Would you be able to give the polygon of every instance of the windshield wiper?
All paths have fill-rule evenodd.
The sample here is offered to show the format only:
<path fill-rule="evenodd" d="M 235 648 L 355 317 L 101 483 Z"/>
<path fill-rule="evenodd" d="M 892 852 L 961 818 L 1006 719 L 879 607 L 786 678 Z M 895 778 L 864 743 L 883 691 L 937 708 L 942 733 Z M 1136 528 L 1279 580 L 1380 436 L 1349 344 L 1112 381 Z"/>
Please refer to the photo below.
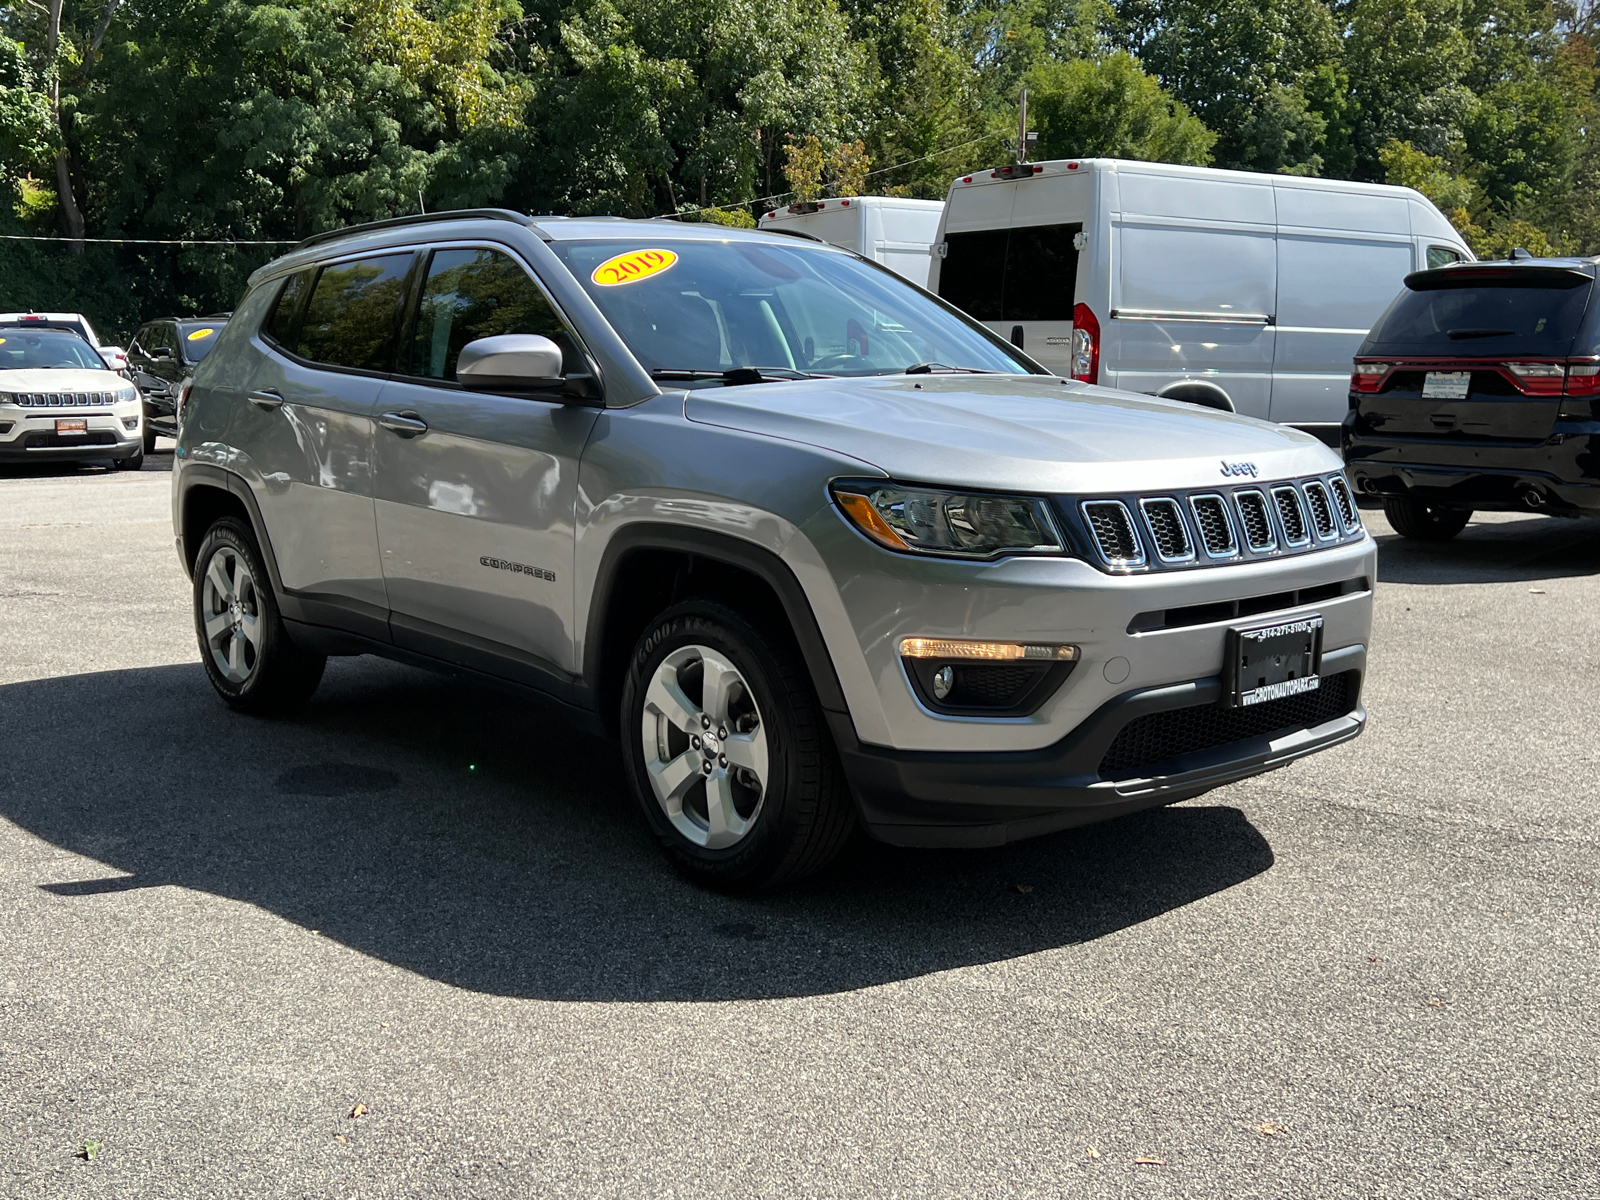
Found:
<path fill-rule="evenodd" d="M 660 368 L 649 372 L 652 380 L 685 382 L 720 379 L 729 386 L 795 379 L 811 379 L 832 378 L 827 375 L 796 370 L 792 368 L 741 366 L 726 370 L 718 370 L 679 368 Z"/>
<path fill-rule="evenodd" d="M 1449 339 L 1458 340 L 1504 336 L 1515 334 L 1516 330 L 1504 329 L 1452 329 L 1446 332 Z"/>
<path fill-rule="evenodd" d="M 900 372 L 907 375 L 941 373 L 974 373 L 987 374 L 995 372 L 984 369 L 957 367 L 933 361 L 915 363 Z"/>

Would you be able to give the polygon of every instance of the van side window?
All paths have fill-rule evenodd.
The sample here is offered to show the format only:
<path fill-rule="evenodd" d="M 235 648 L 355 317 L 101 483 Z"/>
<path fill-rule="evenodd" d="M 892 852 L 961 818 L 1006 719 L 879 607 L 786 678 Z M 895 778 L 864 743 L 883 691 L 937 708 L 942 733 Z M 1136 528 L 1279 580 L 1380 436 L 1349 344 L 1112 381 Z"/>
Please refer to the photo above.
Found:
<path fill-rule="evenodd" d="M 1462 260 L 1461 255 L 1455 250 L 1447 247 L 1437 246 L 1431 246 L 1427 249 L 1426 260 L 1428 270 L 1445 266 Z"/>
<path fill-rule="evenodd" d="M 266 322 L 264 331 L 267 337 L 286 349 L 294 346 L 299 316 L 313 276 L 315 271 L 307 270 L 291 275 L 280 292 L 273 310 Z"/>
<path fill-rule="evenodd" d="M 415 257 L 411 251 L 371 257 L 323 267 L 310 296 L 294 350 L 302 357 L 328 365 L 382 371 L 390 368 L 396 328 L 401 314 L 407 276 Z"/>
<path fill-rule="evenodd" d="M 946 238 L 946 254 L 940 273 L 939 295 L 977 319 L 988 321 L 1070 321 L 1073 316 L 1078 253 L 1072 241 L 1083 226 L 1079 223 L 948 234 Z"/>
<path fill-rule="evenodd" d="M 423 284 L 409 346 L 401 368 L 406 374 L 429 379 L 455 380 L 455 364 L 462 348 L 472 340 L 505 334 L 538 334 L 549 338 L 563 349 L 564 371 L 581 373 L 587 369 L 575 341 L 541 290 L 521 265 L 505 254 L 489 249 L 446 249 L 433 252 Z"/>

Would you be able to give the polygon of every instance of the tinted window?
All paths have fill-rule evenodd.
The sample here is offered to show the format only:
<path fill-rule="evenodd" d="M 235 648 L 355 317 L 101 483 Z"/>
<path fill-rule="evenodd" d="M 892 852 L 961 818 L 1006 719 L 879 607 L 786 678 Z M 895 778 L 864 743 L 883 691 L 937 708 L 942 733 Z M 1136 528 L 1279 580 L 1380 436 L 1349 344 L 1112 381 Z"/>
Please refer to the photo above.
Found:
<path fill-rule="evenodd" d="M 356 260 L 323 268 L 311 293 L 295 347 L 302 357 L 326 364 L 369 370 L 387 370 L 391 364 L 393 342 L 403 303 L 406 277 L 413 260 L 412 252 Z"/>
<path fill-rule="evenodd" d="M 582 372 L 588 370 L 568 331 L 540 289 L 521 266 L 505 254 L 485 249 L 435 250 L 430 261 L 403 370 L 412 375 L 437 379 L 454 379 L 456 361 L 462 348 L 472 340 L 504 334 L 537 334 L 550 338 L 563 348 L 566 372 Z"/>
<path fill-rule="evenodd" d="M 1003 321 L 1003 281 L 1009 230 L 986 230 L 973 232 L 948 234 L 945 240 L 946 250 L 940 273 L 939 296 L 979 320 Z"/>
<path fill-rule="evenodd" d="M 652 371 L 722 372 L 743 367 L 844 376 L 891 374 L 923 361 L 1009 374 L 1026 371 L 991 335 L 956 316 L 890 272 L 832 249 L 798 243 L 775 244 L 755 241 L 608 239 L 552 243 L 551 248 L 566 264 L 641 363 Z"/>
<path fill-rule="evenodd" d="M 1080 223 L 951 234 L 946 237 L 946 255 L 941 269 L 939 295 L 980 320 L 996 321 L 1072 320 L 1078 253 L 1072 241 L 1082 227 Z"/>
<path fill-rule="evenodd" d="M 1453 249 L 1437 246 L 1430 246 L 1426 254 L 1427 268 L 1432 269 L 1442 267 L 1461 260 L 1461 255 Z"/>
<path fill-rule="evenodd" d="M 224 323 L 220 320 L 206 321 L 185 322 L 179 324 L 180 345 L 184 358 L 191 363 L 199 363 L 213 347 Z"/>
<path fill-rule="evenodd" d="M 266 323 L 266 335 L 285 348 L 292 348 L 295 344 L 299 314 L 309 289 L 314 272 L 307 270 L 290 276 L 280 293 L 271 315 Z"/>
<path fill-rule="evenodd" d="M 1506 353 L 1564 356 L 1579 327 L 1591 289 L 1591 280 L 1577 272 L 1538 272 L 1522 269 L 1508 278 L 1462 279 L 1457 286 L 1406 288 L 1371 333 L 1371 344 L 1444 354 L 1480 355 Z"/>

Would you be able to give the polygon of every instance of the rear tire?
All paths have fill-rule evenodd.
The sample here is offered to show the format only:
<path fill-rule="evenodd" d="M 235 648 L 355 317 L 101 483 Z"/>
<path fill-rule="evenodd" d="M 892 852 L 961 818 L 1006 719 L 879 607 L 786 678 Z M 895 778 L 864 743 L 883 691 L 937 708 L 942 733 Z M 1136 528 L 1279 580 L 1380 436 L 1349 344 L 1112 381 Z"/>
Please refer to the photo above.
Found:
<path fill-rule="evenodd" d="M 1429 541 L 1443 541 L 1452 539 L 1464 529 L 1473 515 L 1471 510 L 1430 506 L 1408 497 L 1390 497 L 1383 500 L 1386 517 L 1396 532 L 1409 539 Z"/>
<path fill-rule="evenodd" d="M 296 646 L 283 626 L 266 568 L 252 533 L 242 521 L 231 517 L 218 520 L 207 532 L 195 561 L 193 607 L 202 660 L 211 684 L 224 701 L 238 710 L 258 714 L 283 713 L 303 703 L 313 694 L 323 674 L 327 658 Z"/>
<path fill-rule="evenodd" d="M 635 647 L 624 683 L 621 712 L 624 766 L 646 820 L 670 860 L 684 875 L 704 886 L 732 893 L 773 889 L 820 871 L 842 850 L 855 824 L 854 806 L 818 701 L 800 656 L 781 633 L 761 630 L 738 612 L 711 601 L 690 601 L 669 609 L 653 621 Z"/>

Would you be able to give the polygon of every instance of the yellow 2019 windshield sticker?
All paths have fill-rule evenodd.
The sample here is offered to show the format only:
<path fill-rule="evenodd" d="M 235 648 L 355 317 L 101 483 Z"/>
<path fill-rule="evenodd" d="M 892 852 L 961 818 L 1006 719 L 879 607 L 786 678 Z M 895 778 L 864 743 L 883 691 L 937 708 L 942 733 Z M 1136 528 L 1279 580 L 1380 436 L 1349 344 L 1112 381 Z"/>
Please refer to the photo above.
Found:
<path fill-rule="evenodd" d="M 197 341 L 212 336 L 216 331 L 212 328 L 204 328 L 193 331 L 187 335 L 187 339 L 191 341 Z"/>
<path fill-rule="evenodd" d="M 614 257 L 599 265 L 591 275 L 592 282 L 599 286 L 608 287 L 634 283 L 669 270 L 678 260 L 678 256 L 670 250 L 653 248 L 628 252 Z"/>

